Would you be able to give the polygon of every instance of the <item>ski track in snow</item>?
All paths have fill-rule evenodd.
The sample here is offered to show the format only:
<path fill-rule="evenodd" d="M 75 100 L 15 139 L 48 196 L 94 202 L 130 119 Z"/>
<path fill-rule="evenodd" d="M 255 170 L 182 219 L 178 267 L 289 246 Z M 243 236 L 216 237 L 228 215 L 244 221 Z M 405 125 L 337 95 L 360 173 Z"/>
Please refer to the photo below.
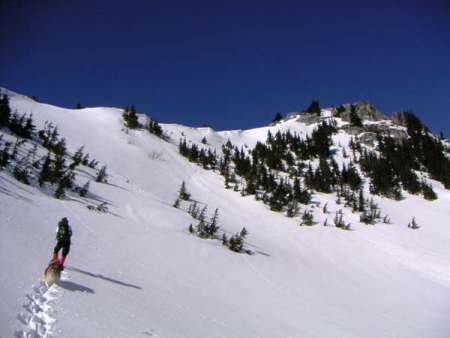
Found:
<path fill-rule="evenodd" d="M 54 316 L 55 312 L 53 305 L 60 292 L 57 285 L 53 285 L 49 289 L 42 280 L 39 284 L 32 287 L 32 291 L 25 296 L 26 300 L 23 304 L 24 311 L 17 315 L 17 319 L 23 327 L 15 332 L 15 337 L 20 338 L 47 338 L 54 337 L 53 325 L 56 320 Z"/>

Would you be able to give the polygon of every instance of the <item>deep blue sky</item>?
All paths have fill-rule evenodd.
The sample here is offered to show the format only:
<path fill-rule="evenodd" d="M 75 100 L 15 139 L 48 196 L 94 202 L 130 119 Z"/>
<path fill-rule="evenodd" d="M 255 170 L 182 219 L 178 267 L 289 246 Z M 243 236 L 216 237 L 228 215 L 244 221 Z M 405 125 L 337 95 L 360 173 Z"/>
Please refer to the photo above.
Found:
<path fill-rule="evenodd" d="M 227 1 L 220 5 L 210 1 L 199 2 L 141 1 L 40 1 L 0 0 L 0 30 L 1 34 L 0 71 L 0 85 L 25 94 L 36 96 L 42 101 L 72 108 L 78 100 L 85 106 L 124 106 L 134 103 L 139 111 L 147 113 L 162 122 L 176 122 L 191 125 L 210 124 L 216 129 L 247 128 L 262 125 L 270 121 L 278 110 L 283 113 L 304 109 L 314 97 L 324 106 L 366 99 L 386 113 L 410 108 L 434 131 L 450 136 L 450 0 L 406 1 Z"/>

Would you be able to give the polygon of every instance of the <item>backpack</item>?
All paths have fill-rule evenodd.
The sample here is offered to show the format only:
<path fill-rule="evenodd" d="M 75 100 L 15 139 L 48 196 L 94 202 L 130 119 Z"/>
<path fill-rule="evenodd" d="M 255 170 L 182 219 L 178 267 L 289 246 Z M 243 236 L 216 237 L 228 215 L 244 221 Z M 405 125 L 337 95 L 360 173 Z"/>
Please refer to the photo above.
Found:
<path fill-rule="evenodd" d="M 66 241 L 66 242 L 70 241 L 70 240 L 72 233 L 72 232 L 69 225 L 65 223 L 60 223 L 59 225 L 58 223 L 58 228 L 56 238 L 59 241 Z"/>

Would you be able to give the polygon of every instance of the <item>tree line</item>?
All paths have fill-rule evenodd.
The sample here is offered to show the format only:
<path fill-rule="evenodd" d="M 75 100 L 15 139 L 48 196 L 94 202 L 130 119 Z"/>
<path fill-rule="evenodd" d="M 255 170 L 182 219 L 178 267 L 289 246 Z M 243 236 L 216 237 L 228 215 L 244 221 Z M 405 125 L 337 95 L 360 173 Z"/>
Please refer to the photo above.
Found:
<path fill-rule="evenodd" d="M 89 187 L 89 180 L 82 186 L 76 186 L 75 181 L 75 170 L 80 164 L 95 169 L 99 162 L 91 158 L 89 154 L 84 152 L 84 146 L 82 146 L 72 155 L 68 154 L 65 137 L 61 137 L 58 127 L 50 122 L 45 122 L 44 127 L 36 132 L 36 128 L 31 115 L 24 114 L 19 117 L 18 112 L 11 113 L 8 96 L 4 95 L 0 100 L 0 128 L 7 130 L 17 138 L 14 143 L 2 139 L 4 135 L 0 135 L 0 170 L 5 169 L 11 172 L 14 178 L 23 183 L 29 185 L 34 183 L 40 187 L 54 188 L 53 194 L 55 198 L 63 198 L 68 190 L 76 192 L 83 197 L 87 195 Z M 105 165 L 97 171 L 95 182 L 106 182 L 107 174 Z M 40 146 L 48 152 L 43 156 L 39 155 Z"/>

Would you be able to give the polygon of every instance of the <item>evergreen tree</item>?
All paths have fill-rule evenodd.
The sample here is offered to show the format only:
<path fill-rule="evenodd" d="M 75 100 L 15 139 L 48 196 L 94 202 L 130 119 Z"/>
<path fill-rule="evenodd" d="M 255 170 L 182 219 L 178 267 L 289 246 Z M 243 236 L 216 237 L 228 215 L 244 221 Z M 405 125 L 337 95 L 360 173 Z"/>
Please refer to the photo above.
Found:
<path fill-rule="evenodd" d="M 345 112 L 345 110 L 344 106 L 340 105 L 341 106 L 337 106 L 336 109 L 335 113 L 335 117 L 341 117 L 343 112 Z"/>
<path fill-rule="evenodd" d="M 27 152 L 25 155 L 20 161 L 27 169 L 28 172 L 31 173 L 32 167 L 32 162 L 35 161 L 36 156 L 37 152 L 37 146 L 35 143 Z"/>
<path fill-rule="evenodd" d="M 6 167 L 9 161 L 10 157 L 9 151 L 10 149 L 10 143 L 8 142 L 6 142 L 3 148 L 0 152 L 0 169 Z"/>
<path fill-rule="evenodd" d="M 47 121 L 44 124 L 44 128 L 38 131 L 38 136 L 42 141 L 42 143 L 43 147 L 48 148 L 51 129 L 53 128 L 52 124 Z"/>
<path fill-rule="evenodd" d="M 154 119 L 152 119 L 148 122 L 147 126 L 147 130 L 151 133 L 161 138 L 163 138 L 163 131 L 161 127 L 158 122 Z"/>
<path fill-rule="evenodd" d="M 223 232 L 222 239 L 222 245 L 227 246 L 228 246 L 229 242 L 226 234 L 224 233 Z"/>
<path fill-rule="evenodd" d="M 413 138 L 417 136 L 422 135 L 424 131 L 427 131 L 427 129 L 420 120 L 414 113 L 410 111 L 405 111 L 407 112 L 403 112 L 403 116 L 404 116 L 408 134 Z"/>
<path fill-rule="evenodd" d="M 408 225 L 409 228 L 414 229 L 419 229 L 420 227 L 417 223 L 415 219 L 415 217 L 413 217 L 411 222 Z"/>
<path fill-rule="evenodd" d="M 81 163 L 83 159 L 83 152 L 84 146 L 80 146 L 82 147 L 78 148 L 74 155 L 72 157 L 72 162 L 69 167 L 72 169 L 73 169 Z"/>
<path fill-rule="evenodd" d="M 320 158 L 319 162 L 319 166 L 318 170 L 316 174 L 317 175 L 316 180 L 317 184 L 315 184 L 316 186 L 316 190 L 327 193 L 331 193 L 333 186 L 333 175 L 331 171 L 327 161 L 323 158 Z"/>
<path fill-rule="evenodd" d="M 46 182 L 51 182 L 52 180 L 53 172 L 52 167 L 52 163 L 53 163 L 51 158 L 50 153 L 48 153 L 44 160 L 39 176 L 38 180 L 39 186 L 41 186 Z"/>
<path fill-rule="evenodd" d="M 64 152 L 65 154 L 65 142 L 58 144 L 60 145 L 56 147 L 56 151 L 55 152 L 55 147 L 58 142 L 59 138 L 59 131 L 57 126 L 55 126 L 51 131 L 50 135 L 49 136 L 49 143 L 48 148 L 53 151 L 53 152 L 62 154 Z"/>
<path fill-rule="evenodd" d="M 355 191 L 359 189 L 362 183 L 362 180 L 357 170 L 353 165 L 352 162 L 347 169 L 344 164 L 342 171 L 341 172 L 341 179 L 343 184 L 347 184 L 350 188 L 351 190 Z"/>
<path fill-rule="evenodd" d="M 126 107 L 123 112 L 122 116 L 124 120 L 125 125 L 127 128 L 134 129 L 138 127 L 139 126 L 138 117 L 136 113 L 136 109 L 135 109 L 134 105 L 129 106 L 131 107 Z"/>
<path fill-rule="evenodd" d="M 293 195 L 294 199 L 300 203 L 307 205 L 310 202 L 311 198 L 311 194 L 306 189 L 302 189 L 301 184 L 300 186 L 300 181 L 297 176 L 294 181 L 293 190 Z M 312 173 L 312 169 L 311 167 L 311 171 Z"/>
<path fill-rule="evenodd" d="M 423 190 L 415 171 L 427 169 L 431 177 L 443 183 L 446 188 L 450 188 L 450 159 L 446 154 L 446 149 L 443 144 L 442 141 L 430 134 L 427 129 L 414 114 L 407 112 L 404 113 L 409 137 L 407 139 L 397 140 L 391 137 L 377 137 L 378 148 L 380 155 L 363 151 L 360 161 L 361 167 L 372 179 L 372 184 L 374 189 L 374 193 L 382 194 L 396 199 L 401 198 L 399 183 L 401 183 L 404 189 L 413 194 L 416 194 Z M 389 189 L 390 185 L 393 189 Z"/>
<path fill-rule="evenodd" d="M 364 212 L 365 210 L 365 200 L 364 196 L 363 189 L 360 189 L 359 193 L 358 204 L 358 211 L 360 212 Z"/>
<path fill-rule="evenodd" d="M 207 205 L 205 205 L 202 209 L 198 215 L 198 218 L 196 217 L 198 220 L 205 222 L 205 220 L 207 212 Z"/>
<path fill-rule="evenodd" d="M 90 181 L 87 181 L 80 190 L 79 193 L 80 197 L 85 197 L 87 194 L 89 189 L 90 183 Z"/>
<path fill-rule="evenodd" d="M 198 224 L 196 230 L 197 233 L 200 238 L 210 238 L 210 234 L 209 231 L 208 226 L 205 221 L 207 206 L 205 206 L 202 210 L 198 216 L 199 223 Z"/>
<path fill-rule="evenodd" d="M 248 232 L 245 227 L 243 227 L 239 235 L 242 239 L 245 239 L 248 233 Z"/>
<path fill-rule="evenodd" d="M 343 219 L 343 215 L 342 210 L 338 210 L 340 211 L 337 211 L 334 219 L 334 223 L 335 227 L 345 229 L 346 225 Z"/>
<path fill-rule="evenodd" d="M 66 150 L 67 150 L 66 146 L 66 142 L 64 138 L 63 138 L 54 143 L 53 144 L 51 148 L 55 155 L 64 157 L 66 154 Z"/>
<path fill-rule="evenodd" d="M 242 232 L 237 233 L 230 238 L 228 242 L 228 247 L 229 245 L 230 250 L 237 252 L 242 252 L 243 250 L 245 237 L 247 236 L 247 231 L 244 226 L 244 228 L 240 231 Z"/>
<path fill-rule="evenodd" d="M 298 203 L 296 200 L 292 200 L 289 204 L 287 210 L 287 217 L 291 217 L 290 218 L 297 216 L 299 210 Z"/>
<path fill-rule="evenodd" d="M 75 173 L 70 169 L 68 169 L 63 175 L 60 180 L 59 183 L 63 185 L 65 189 L 72 189 L 73 187 L 75 177 Z"/>
<path fill-rule="evenodd" d="M 371 193 L 383 195 L 387 197 L 399 200 L 402 196 L 399 184 L 399 179 L 394 168 L 389 160 L 383 157 L 379 157 L 373 153 L 364 152 L 360 161 L 361 168 L 371 177 Z"/>
<path fill-rule="evenodd" d="M 65 190 L 66 188 L 64 184 L 61 179 L 57 187 L 57 188 L 54 193 L 54 197 L 58 199 L 62 199 L 65 195 Z"/>
<path fill-rule="evenodd" d="M 403 188 L 412 194 L 416 194 L 420 193 L 421 189 L 421 186 L 416 173 L 405 163 L 404 165 L 398 168 L 394 169 L 398 175 L 400 180 L 401 180 Z"/>
<path fill-rule="evenodd" d="M 199 210 L 198 205 L 196 201 L 193 201 L 193 203 L 191 203 L 189 207 L 188 212 L 193 218 L 197 219 L 199 212 Z"/>
<path fill-rule="evenodd" d="M 424 198 L 428 200 L 433 200 L 437 199 L 437 195 L 434 191 L 431 185 L 427 184 L 424 180 L 421 184 L 421 188 L 423 193 Z"/>
<path fill-rule="evenodd" d="M 26 161 L 18 161 L 15 166 L 13 170 L 13 176 L 19 181 L 23 183 L 28 185 L 30 184 L 29 179 L 29 172 L 26 163 Z"/>
<path fill-rule="evenodd" d="M 65 157 L 59 154 L 55 156 L 55 160 L 54 160 L 52 173 L 51 182 L 54 183 L 59 181 L 63 176 L 65 172 L 66 167 L 65 162 Z"/>
<path fill-rule="evenodd" d="M 368 202 L 369 208 L 369 210 L 366 208 L 363 209 L 360 216 L 360 222 L 362 222 L 366 224 L 375 224 L 377 220 L 379 220 L 381 216 L 381 214 L 378 205 L 371 199 L 369 203 Z"/>
<path fill-rule="evenodd" d="M 98 164 L 98 163 L 99 162 L 94 159 L 93 159 L 88 163 L 88 167 L 93 168 L 91 169 L 95 169 Z"/>
<path fill-rule="evenodd" d="M 179 199 L 186 201 L 188 201 L 190 199 L 190 195 L 187 191 L 186 186 L 184 181 L 182 181 L 182 182 L 179 193 Z"/>
<path fill-rule="evenodd" d="M 218 222 L 219 212 L 218 214 L 218 209 L 216 208 L 213 216 L 210 221 L 209 225 L 207 227 L 207 231 L 209 236 L 212 238 L 219 229 Z"/>
<path fill-rule="evenodd" d="M 237 252 L 241 252 L 242 248 L 242 242 L 240 238 L 238 233 L 237 233 L 230 237 L 230 238 L 228 242 L 229 248 L 231 250 Z"/>
<path fill-rule="evenodd" d="M 313 219 L 313 215 L 311 211 L 309 210 L 305 210 L 302 216 L 302 221 L 300 225 L 302 226 L 304 225 L 308 226 L 312 226 L 314 224 Z"/>
<path fill-rule="evenodd" d="M 10 130 L 11 130 L 13 134 L 19 135 L 21 127 L 20 120 L 17 110 L 15 110 L 10 117 L 8 126 Z"/>
<path fill-rule="evenodd" d="M 25 122 L 23 129 L 22 136 L 27 139 L 30 139 L 35 129 L 35 126 L 33 122 L 32 115 L 31 113 L 26 119 Z"/>
<path fill-rule="evenodd" d="M 15 142 L 11 153 L 10 156 L 11 159 L 14 160 L 16 159 L 18 152 L 20 148 L 26 141 L 17 137 Z"/>
<path fill-rule="evenodd" d="M 3 95 L 3 96 L 0 100 L 0 128 L 5 127 L 9 127 L 9 123 L 11 112 L 11 110 L 9 104 L 9 99 L 7 95 Z"/>
<path fill-rule="evenodd" d="M 107 175 L 108 177 L 106 170 L 107 168 L 105 164 L 98 172 L 96 177 L 95 181 L 101 183 L 106 183 L 107 181 Z"/>
<path fill-rule="evenodd" d="M 353 105 L 351 105 L 350 108 L 350 122 L 352 126 L 358 127 L 362 127 L 362 121 L 361 119 L 356 112 L 356 107 Z"/>
<path fill-rule="evenodd" d="M 360 218 L 360 222 L 367 224 L 373 224 L 373 218 L 370 214 L 370 213 L 365 210 L 361 213 Z"/>
<path fill-rule="evenodd" d="M 336 128 L 333 127 L 325 122 L 322 122 L 317 129 L 313 130 L 309 143 L 310 145 L 308 151 L 310 155 L 322 157 L 329 157 L 331 154 L 330 147 L 333 143 L 331 138 L 332 134 L 336 132 Z"/>
<path fill-rule="evenodd" d="M 276 123 L 282 120 L 283 119 L 283 115 L 279 112 L 278 111 L 275 115 L 275 116 L 272 121 L 274 123 Z"/>
<path fill-rule="evenodd" d="M 87 166 L 88 166 L 89 162 L 89 154 L 85 154 L 82 159 L 81 164 Z"/>
<path fill-rule="evenodd" d="M 320 109 L 319 102 L 317 100 L 313 100 L 309 106 L 306 110 L 307 113 L 311 113 L 315 114 L 320 115 Z"/>

